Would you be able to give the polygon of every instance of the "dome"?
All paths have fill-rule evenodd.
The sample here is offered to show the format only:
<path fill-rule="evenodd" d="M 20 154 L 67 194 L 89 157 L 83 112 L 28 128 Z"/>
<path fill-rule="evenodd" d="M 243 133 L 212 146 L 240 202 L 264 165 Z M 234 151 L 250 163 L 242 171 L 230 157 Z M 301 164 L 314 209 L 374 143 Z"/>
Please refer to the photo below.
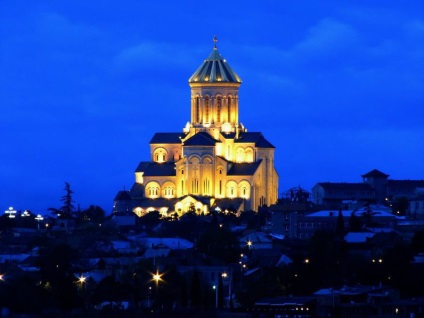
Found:
<path fill-rule="evenodd" d="M 206 59 L 203 63 L 195 72 L 189 79 L 189 83 L 217 83 L 221 82 L 234 83 L 241 83 L 241 79 L 231 68 L 226 61 L 220 54 L 217 49 L 216 44 L 216 38 L 214 38 L 215 45 L 212 52 Z"/>

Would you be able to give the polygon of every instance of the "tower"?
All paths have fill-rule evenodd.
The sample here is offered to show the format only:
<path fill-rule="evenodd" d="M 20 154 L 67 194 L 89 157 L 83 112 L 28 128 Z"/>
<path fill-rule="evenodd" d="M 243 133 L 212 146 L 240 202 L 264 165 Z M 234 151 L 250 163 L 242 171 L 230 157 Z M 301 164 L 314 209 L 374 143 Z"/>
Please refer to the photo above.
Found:
<path fill-rule="evenodd" d="M 199 213 L 208 213 L 211 209 L 240 211 L 245 210 L 257 210 L 259 206 L 276 203 L 278 196 L 278 175 L 274 166 L 274 146 L 259 132 L 249 132 L 239 121 L 239 90 L 241 80 L 218 51 L 215 36 L 213 50 L 189 79 L 191 116 L 182 133 L 155 133 L 150 142 L 151 162 L 140 162 L 135 172 L 136 180 L 130 191 L 120 191 L 115 199 L 115 211 L 129 209 L 139 215 L 156 209 L 165 215 L 176 212 L 182 214 L 193 209 Z"/>

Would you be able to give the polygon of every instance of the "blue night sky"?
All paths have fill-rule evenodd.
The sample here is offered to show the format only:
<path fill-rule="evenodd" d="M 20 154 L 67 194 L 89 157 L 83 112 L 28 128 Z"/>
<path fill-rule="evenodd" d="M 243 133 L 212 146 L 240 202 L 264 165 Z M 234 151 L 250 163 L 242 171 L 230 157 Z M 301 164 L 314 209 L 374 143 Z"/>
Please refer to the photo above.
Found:
<path fill-rule="evenodd" d="M 1 0 L 0 5 L 0 208 L 28 209 L 36 213 L 45 213 L 48 207 L 60 207 L 65 181 L 70 182 L 76 204 L 86 209 L 90 204 L 101 205 L 109 214 L 116 191 L 130 188 L 134 181 L 134 171 L 140 161 L 150 160 L 149 141 L 155 132 L 180 132 L 190 118 L 190 90 L 187 80 L 213 49 L 213 34 L 218 36 L 218 50 L 243 81 L 240 90 L 240 121 L 250 131 L 261 131 L 276 148 L 276 167 L 280 177 L 279 193 L 298 185 L 308 190 L 318 182 L 361 182 L 361 175 L 375 168 L 390 175 L 394 179 L 424 179 L 424 1 L 389 1 L 264 1 L 250 5 L 245 1 L 128 1 L 46 0 L 34 1 Z"/>

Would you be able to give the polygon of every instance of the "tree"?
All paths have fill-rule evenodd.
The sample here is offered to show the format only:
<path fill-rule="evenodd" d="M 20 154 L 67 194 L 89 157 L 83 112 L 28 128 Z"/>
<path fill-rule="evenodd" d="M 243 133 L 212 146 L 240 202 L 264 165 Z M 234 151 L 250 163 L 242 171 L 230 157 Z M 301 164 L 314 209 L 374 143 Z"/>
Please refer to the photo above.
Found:
<path fill-rule="evenodd" d="M 61 199 L 64 205 L 61 208 L 61 210 L 65 217 L 70 217 L 74 209 L 72 195 L 74 192 L 71 190 L 70 185 L 68 182 L 65 182 L 65 187 L 64 189 L 66 193 Z"/>
<path fill-rule="evenodd" d="M 105 216 L 105 212 L 104 211 L 101 207 L 94 205 L 90 205 L 89 208 L 88 208 L 84 210 L 79 213 L 79 218 L 84 221 L 90 221 L 97 222 L 103 220 Z"/>
<path fill-rule="evenodd" d="M 73 192 L 70 187 L 70 184 L 67 182 L 65 182 L 65 186 L 64 190 L 66 191 L 66 195 L 62 196 L 60 201 L 63 202 L 63 206 L 60 209 L 52 208 L 47 209 L 60 218 L 70 218 L 74 209 L 72 196 Z"/>

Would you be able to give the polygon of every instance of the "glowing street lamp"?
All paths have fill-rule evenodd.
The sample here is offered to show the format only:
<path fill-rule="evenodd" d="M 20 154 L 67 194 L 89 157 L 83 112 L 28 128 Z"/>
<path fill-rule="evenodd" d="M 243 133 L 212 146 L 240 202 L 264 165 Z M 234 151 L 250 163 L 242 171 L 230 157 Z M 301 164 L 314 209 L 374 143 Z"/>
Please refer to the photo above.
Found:
<path fill-rule="evenodd" d="M 249 240 L 251 239 L 248 239 L 247 244 L 249 251 L 251 247 L 253 245 L 252 241 Z"/>
<path fill-rule="evenodd" d="M 221 277 L 225 280 L 229 279 L 228 280 L 228 297 L 229 301 L 228 306 L 231 307 L 232 299 L 231 287 L 232 283 L 232 275 L 229 274 L 225 272 L 224 271 L 221 275 Z"/>
<path fill-rule="evenodd" d="M 77 281 L 81 286 L 85 284 L 83 283 L 86 283 L 86 280 L 88 278 L 82 275 L 78 278 L 78 281 Z"/>
<path fill-rule="evenodd" d="M 8 214 L 8 217 L 11 218 L 15 218 L 16 213 L 17 211 L 12 208 L 14 207 L 9 207 L 9 209 L 5 211 L 5 214 Z"/>
<path fill-rule="evenodd" d="M 39 214 L 35 217 L 35 220 L 37 220 L 38 226 L 37 226 L 39 230 L 40 228 L 40 220 L 41 222 L 44 218 Z"/>
<path fill-rule="evenodd" d="M 218 308 L 218 289 L 216 285 L 213 285 L 213 289 L 215 292 L 215 307 Z"/>
<path fill-rule="evenodd" d="M 162 277 L 161 279 L 162 274 L 159 274 L 159 273 L 157 270 L 155 274 L 153 274 L 152 278 L 153 282 L 154 280 L 157 287 L 159 283 L 161 280 L 162 282 Z"/>
<path fill-rule="evenodd" d="M 21 215 L 21 217 L 26 217 L 30 216 L 30 214 L 26 209 Z"/>

